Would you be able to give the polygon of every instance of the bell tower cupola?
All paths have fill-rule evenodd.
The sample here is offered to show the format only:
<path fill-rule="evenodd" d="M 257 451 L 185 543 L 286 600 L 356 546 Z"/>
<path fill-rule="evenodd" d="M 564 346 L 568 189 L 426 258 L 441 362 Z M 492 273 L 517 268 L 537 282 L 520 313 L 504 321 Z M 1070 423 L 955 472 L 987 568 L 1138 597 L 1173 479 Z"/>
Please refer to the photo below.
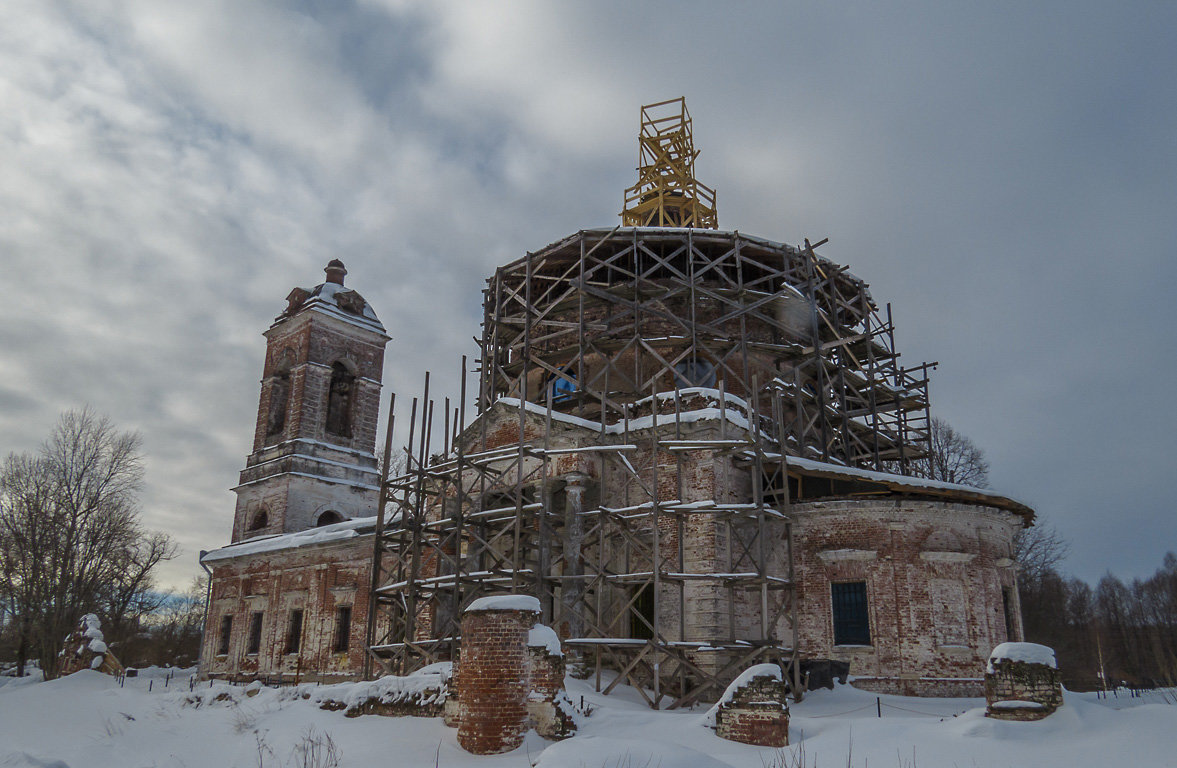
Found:
<path fill-rule="evenodd" d="M 238 497 L 232 541 L 266 535 L 292 532 L 375 514 L 378 492 L 375 446 L 384 351 L 389 336 L 369 304 L 358 292 L 343 285 L 348 269 L 336 258 L 325 266 L 326 280 L 312 289 L 294 288 L 287 297 L 287 306 L 265 333 L 267 344 L 253 446 L 235 491 Z"/>

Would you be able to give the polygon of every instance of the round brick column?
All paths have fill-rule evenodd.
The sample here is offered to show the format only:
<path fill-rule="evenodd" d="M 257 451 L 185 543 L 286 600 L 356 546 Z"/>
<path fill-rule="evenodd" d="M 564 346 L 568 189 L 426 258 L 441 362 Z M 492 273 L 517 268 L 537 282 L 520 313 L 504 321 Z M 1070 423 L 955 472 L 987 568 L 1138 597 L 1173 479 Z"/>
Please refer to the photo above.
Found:
<path fill-rule="evenodd" d="M 497 754 L 515 749 L 522 743 L 528 722 L 526 701 L 530 686 L 528 635 L 540 612 L 539 600 L 528 596 L 513 595 L 478 599 L 466 609 L 461 622 L 462 637 L 458 679 L 458 693 L 460 720 L 457 737 L 460 745 L 473 754 Z"/>

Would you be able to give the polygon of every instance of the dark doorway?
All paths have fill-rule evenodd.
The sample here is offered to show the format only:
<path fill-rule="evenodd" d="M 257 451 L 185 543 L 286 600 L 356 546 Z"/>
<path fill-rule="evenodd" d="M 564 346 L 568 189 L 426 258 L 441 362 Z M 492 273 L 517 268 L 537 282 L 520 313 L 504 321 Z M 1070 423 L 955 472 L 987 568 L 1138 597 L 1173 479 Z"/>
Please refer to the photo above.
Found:
<path fill-rule="evenodd" d="M 630 638 L 648 640 L 654 637 L 653 628 L 655 616 L 654 593 L 652 585 L 647 584 L 637 589 L 636 595 L 630 613 Z"/>

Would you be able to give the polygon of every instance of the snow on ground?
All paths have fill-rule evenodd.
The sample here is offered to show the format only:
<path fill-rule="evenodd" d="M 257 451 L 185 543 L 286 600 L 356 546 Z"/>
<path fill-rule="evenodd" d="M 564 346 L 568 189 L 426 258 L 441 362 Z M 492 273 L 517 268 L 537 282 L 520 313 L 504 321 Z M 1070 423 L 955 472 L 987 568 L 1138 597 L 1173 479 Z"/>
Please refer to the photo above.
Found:
<path fill-rule="evenodd" d="M 981 699 L 922 699 L 874 695 L 845 686 L 813 692 L 792 708 L 791 745 L 783 753 L 724 741 L 703 725 L 705 710 L 651 712 L 634 691 L 621 687 L 607 698 L 594 693 L 590 683 L 568 679 L 569 696 L 595 708 L 576 738 L 555 744 L 530 734 L 520 749 L 501 756 L 474 757 L 456 745 L 456 732 L 435 718 L 344 717 L 342 713 L 320 710 L 316 701 L 348 685 L 265 688 L 249 698 L 246 686 L 202 683 L 189 692 L 188 672 L 175 673 L 166 686 L 168 670 L 151 669 L 119 686 L 116 679 L 87 670 L 57 681 L 0 678 L 0 766 L 7 768 L 272 767 L 302 765 L 297 746 L 329 735 L 340 755 L 339 766 L 403 766 L 587 768 L 702 768 L 796 766 L 803 749 L 805 768 L 877 767 L 1062 768 L 1093 765 L 1177 766 L 1177 699 L 1172 691 L 1100 700 L 1093 694 L 1067 694 L 1064 708 L 1044 721 L 1029 723 L 987 720 Z"/>

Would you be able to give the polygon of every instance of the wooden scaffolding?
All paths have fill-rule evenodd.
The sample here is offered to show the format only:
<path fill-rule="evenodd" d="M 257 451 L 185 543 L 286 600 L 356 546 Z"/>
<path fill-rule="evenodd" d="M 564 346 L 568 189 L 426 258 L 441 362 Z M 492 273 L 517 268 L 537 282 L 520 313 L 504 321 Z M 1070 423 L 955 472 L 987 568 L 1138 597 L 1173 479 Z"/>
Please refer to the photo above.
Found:
<path fill-rule="evenodd" d="M 862 281 L 814 253 L 819 244 L 796 248 L 736 233 L 701 229 L 617 228 L 582 231 L 498 270 L 485 289 L 476 414 L 467 420 L 464 360 L 458 405 L 445 401 L 437 416 L 426 376 L 424 395 L 412 401 L 405 472 L 384 482 L 374 556 L 367 672 L 406 673 L 426 664 L 455 658 L 461 611 L 474 598 L 504 592 L 524 592 L 540 598 L 544 622 L 558 627 L 603 691 L 628 682 L 654 706 L 681 706 L 716 697 L 734 675 L 753 662 L 776 661 L 798 675 L 798 649 L 779 629 L 783 616 L 796 628 L 788 460 L 792 455 L 856 467 L 903 472 L 928 449 L 927 364 L 908 369 L 899 366 L 889 308 L 880 312 Z M 684 502 L 684 456 L 722 456 L 753 478 L 745 496 Z M 701 590 L 724 606 L 731 630 L 703 640 L 688 638 L 685 606 Z M 591 455 L 613 497 L 603 499 L 553 465 L 570 454 Z M 685 547 L 700 520 L 713 527 L 726 546 L 709 569 L 699 571 Z M 581 430 L 575 444 L 552 442 L 555 422 Z M 518 421 L 504 442 L 501 411 L 491 436 L 492 413 L 497 408 Z M 758 620 L 737 631 L 734 616 L 750 613 Z M 704 422 L 719 432 L 699 436 Z M 386 458 L 392 454 L 390 419 Z"/>

